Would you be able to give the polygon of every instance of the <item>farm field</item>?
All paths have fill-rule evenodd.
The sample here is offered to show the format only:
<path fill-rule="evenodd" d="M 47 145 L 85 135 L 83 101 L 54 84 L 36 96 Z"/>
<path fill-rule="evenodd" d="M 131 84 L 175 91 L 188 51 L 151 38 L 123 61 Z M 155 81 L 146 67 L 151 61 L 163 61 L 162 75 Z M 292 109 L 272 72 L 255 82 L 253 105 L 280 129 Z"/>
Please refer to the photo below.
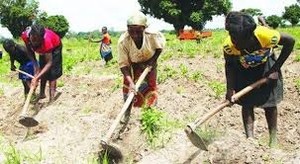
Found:
<path fill-rule="evenodd" d="M 255 139 L 246 139 L 242 123 L 240 106 L 236 105 L 224 109 L 196 129 L 209 141 L 208 151 L 199 150 L 191 144 L 184 132 L 185 126 L 207 113 L 223 102 L 225 93 L 225 82 L 224 61 L 222 51 L 222 43 L 226 36 L 225 30 L 213 31 L 212 37 L 204 39 L 198 44 L 194 41 L 179 41 L 174 34 L 166 33 L 167 43 L 166 48 L 159 59 L 158 66 L 159 100 L 153 116 L 144 109 L 133 108 L 130 120 L 126 129 L 111 142 L 120 146 L 124 156 L 122 163 L 161 164 L 182 164 L 215 163 L 300 163 L 300 43 L 300 27 L 279 29 L 279 31 L 286 32 L 294 36 L 296 40 L 295 49 L 282 68 L 284 79 L 284 100 L 279 104 L 278 125 L 278 148 L 269 149 L 268 145 L 268 131 L 263 109 L 255 108 Z M 0 63 L 0 163 L 4 163 L 8 158 L 11 163 L 43 163 L 47 164 L 54 163 L 94 164 L 99 163 L 98 154 L 101 150 L 100 140 L 106 133 L 122 107 L 123 103 L 121 87 L 122 83 L 122 76 L 118 67 L 116 46 L 118 38 L 116 35 L 112 39 L 114 60 L 105 67 L 101 62 L 98 53 L 98 44 L 94 44 L 82 39 L 63 39 L 64 74 L 58 83 L 61 95 L 55 102 L 48 104 L 47 98 L 31 105 L 31 113 L 35 114 L 35 119 L 40 122 L 38 126 L 31 128 L 26 128 L 18 123 L 18 117 L 21 111 L 24 99 L 22 83 L 17 79 L 17 73 L 10 71 L 9 60 L 6 53 Z M 153 135 L 144 130 L 148 128 L 143 122 L 151 117 L 158 120 Z M 104 159 L 100 163 L 107 163 L 108 158 Z M 279 55 L 280 46 L 276 51 Z"/>

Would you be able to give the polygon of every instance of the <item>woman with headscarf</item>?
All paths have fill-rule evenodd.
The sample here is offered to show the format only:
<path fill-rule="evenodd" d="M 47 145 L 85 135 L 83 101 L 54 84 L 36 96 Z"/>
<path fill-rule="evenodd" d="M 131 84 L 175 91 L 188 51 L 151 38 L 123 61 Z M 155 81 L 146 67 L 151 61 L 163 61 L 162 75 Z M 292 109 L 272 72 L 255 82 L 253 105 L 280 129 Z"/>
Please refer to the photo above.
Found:
<path fill-rule="evenodd" d="M 223 49 L 224 53 L 227 84 L 227 89 L 226 98 L 231 101 L 232 95 L 247 86 L 264 77 L 268 77 L 268 83 L 263 85 L 241 98 L 237 103 L 242 106 L 242 114 L 243 122 L 247 138 L 250 137 L 254 137 L 253 131 L 254 115 L 254 107 L 260 107 L 264 109 L 269 131 L 269 143 L 270 147 L 277 146 L 277 141 L 276 137 L 277 129 L 277 104 L 283 99 L 283 92 L 282 75 L 280 69 L 283 64 L 291 53 L 292 52 L 295 40 L 291 36 L 263 26 L 257 26 L 253 18 L 245 13 L 239 12 L 230 12 L 227 16 L 225 22 L 225 29 L 229 32 L 229 36 L 225 41 Z M 283 47 L 277 60 L 272 48 L 278 45 Z"/>
<path fill-rule="evenodd" d="M 133 103 L 133 106 L 140 107 L 143 105 L 150 106 L 155 105 L 157 100 L 157 86 L 156 82 L 157 70 L 156 71 L 157 64 L 157 60 L 163 49 L 165 44 L 165 38 L 161 33 L 157 32 L 148 32 L 145 30 L 148 25 L 146 16 L 141 12 L 137 12 L 130 16 L 127 22 L 127 31 L 120 36 L 118 43 L 118 51 L 119 57 L 118 61 L 120 69 L 123 75 L 123 93 L 124 101 L 126 101 L 127 97 L 130 92 L 134 90 L 136 81 L 142 73 L 144 69 L 148 66 L 152 66 L 152 70 L 148 73 L 137 94 Z M 129 117 L 131 106 L 125 114 L 125 117 Z"/>

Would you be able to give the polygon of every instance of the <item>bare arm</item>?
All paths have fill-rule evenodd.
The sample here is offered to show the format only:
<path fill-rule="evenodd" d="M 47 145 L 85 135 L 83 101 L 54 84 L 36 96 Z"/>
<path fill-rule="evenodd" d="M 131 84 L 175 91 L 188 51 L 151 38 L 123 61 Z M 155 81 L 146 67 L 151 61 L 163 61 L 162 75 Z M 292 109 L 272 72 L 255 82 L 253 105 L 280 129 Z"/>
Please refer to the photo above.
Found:
<path fill-rule="evenodd" d="M 127 80 L 128 80 L 131 86 L 134 86 L 134 83 L 130 73 L 130 67 L 128 66 L 124 66 L 126 67 L 122 67 L 121 70 L 121 71 L 123 75 L 126 79 Z"/>
<path fill-rule="evenodd" d="M 279 45 L 281 45 L 283 46 L 279 56 L 277 60 L 273 66 L 271 67 L 270 71 L 266 74 L 267 76 L 272 73 L 280 70 L 281 67 L 286 60 L 288 58 L 292 51 L 294 46 L 295 42 L 294 38 L 289 35 L 282 33 L 281 34 L 281 39 L 280 37 Z"/>
<path fill-rule="evenodd" d="M 160 55 L 162 51 L 162 49 L 156 49 L 155 53 L 154 54 L 149 60 L 145 62 L 146 65 L 153 66 L 156 64 L 157 60 Z"/>
<path fill-rule="evenodd" d="M 49 70 L 52 64 L 52 53 L 48 53 L 44 54 L 45 56 L 45 60 L 46 64 L 43 68 L 43 70 L 42 68 L 36 77 L 38 79 L 42 78 L 40 77 L 42 76 Z"/>

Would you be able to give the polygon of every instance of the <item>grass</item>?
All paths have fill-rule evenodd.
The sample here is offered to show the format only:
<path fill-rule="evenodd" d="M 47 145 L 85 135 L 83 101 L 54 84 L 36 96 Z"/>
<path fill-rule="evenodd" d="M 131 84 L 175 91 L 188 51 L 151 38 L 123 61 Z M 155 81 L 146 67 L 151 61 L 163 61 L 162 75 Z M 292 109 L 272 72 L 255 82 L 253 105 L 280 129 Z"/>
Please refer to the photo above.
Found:
<path fill-rule="evenodd" d="M 33 153 L 27 150 L 19 150 L 15 145 L 10 142 L 7 141 L 4 137 L 0 135 L 0 154 L 3 154 L 4 156 L 4 164 L 11 164 L 30 163 L 39 163 L 42 161 L 43 157 L 41 147 L 37 153 Z"/>
<path fill-rule="evenodd" d="M 224 94 L 226 90 L 226 86 L 225 84 L 218 81 L 214 81 L 216 80 L 209 82 L 208 85 L 214 92 L 214 97 L 216 98 L 220 98 L 222 94 L 223 95 Z"/>
<path fill-rule="evenodd" d="M 146 136 L 147 141 L 151 144 L 158 135 L 162 127 L 161 126 L 161 120 L 163 116 L 162 112 L 155 108 L 151 107 L 144 107 L 143 109 L 142 107 L 142 112 L 141 121 L 142 125 L 141 129 L 142 131 Z"/>

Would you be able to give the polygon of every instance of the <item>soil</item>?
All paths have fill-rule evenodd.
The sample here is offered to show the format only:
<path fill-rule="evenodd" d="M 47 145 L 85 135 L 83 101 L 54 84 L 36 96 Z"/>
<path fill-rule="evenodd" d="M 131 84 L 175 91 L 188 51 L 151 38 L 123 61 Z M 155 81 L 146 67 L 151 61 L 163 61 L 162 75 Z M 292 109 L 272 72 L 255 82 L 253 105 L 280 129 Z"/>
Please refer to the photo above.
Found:
<path fill-rule="evenodd" d="M 185 125 L 194 121 L 225 100 L 223 95 L 219 98 L 215 97 L 213 92 L 205 81 L 216 80 L 225 83 L 223 60 L 210 57 L 197 57 L 192 59 L 185 58 L 173 59 L 160 63 L 160 67 L 167 65 L 177 68 L 180 64 L 184 64 L 191 70 L 198 70 L 202 72 L 206 80 L 195 82 L 186 78 L 170 78 L 159 85 L 159 100 L 157 106 L 172 120 L 183 122 L 182 128 L 174 128 L 167 137 L 163 146 L 154 148 L 149 145 L 141 131 L 141 112 L 139 108 L 134 108 L 128 125 L 124 132 L 119 135 L 117 139 L 112 139 L 111 143 L 118 145 L 122 151 L 124 156 L 122 163 L 139 163 L 143 164 L 164 163 L 190 163 L 194 164 L 199 163 L 300 163 L 300 104 L 299 91 L 296 87 L 294 80 L 300 77 L 300 64 L 289 58 L 282 69 L 284 77 L 284 99 L 278 106 L 279 111 L 278 124 L 278 147 L 270 149 L 268 145 L 268 130 L 263 109 L 255 108 L 255 139 L 246 139 L 243 129 L 240 106 L 234 105 L 219 112 L 203 125 L 212 129 L 216 129 L 221 135 L 215 138 L 213 142 L 208 145 L 208 151 L 201 150 L 192 145 L 184 133 Z M 35 113 L 34 117 L 39 123 L 38 127 L 26 128 L 17 122 L 23 105 L 23 89 L 20 83 L 16 86 L 0 83 L 0 88 L 4 89 L 4 95 L 0 97 L 1 110 L 0 121 L 0 129 L 6 140 L 16 145 L 19 150 L 35 153 L 42 152 L 42 163 L 89 163 L 101 149 L 100 140 L 106 133 L 122 107 L 123 103 L 121 88 L 112 89 L 116 84 L 116 79 L 122 76 L 118 74 L 105 75 L 100 76 L 92 73 L 87 75 L 64 75 L 59 80 L 64 85 L 57 89 L 62 93 L 55 102 L 49 104 L 46 98 L 30 106 L 30 113 Z M 105 71 L 105 67 L 100 67 L 98 62 L 84 63 L 86 67 L 91 67 L 96 72 Z M 0 164 L 2 159 L 5 154 L 0 154 Z"/>

